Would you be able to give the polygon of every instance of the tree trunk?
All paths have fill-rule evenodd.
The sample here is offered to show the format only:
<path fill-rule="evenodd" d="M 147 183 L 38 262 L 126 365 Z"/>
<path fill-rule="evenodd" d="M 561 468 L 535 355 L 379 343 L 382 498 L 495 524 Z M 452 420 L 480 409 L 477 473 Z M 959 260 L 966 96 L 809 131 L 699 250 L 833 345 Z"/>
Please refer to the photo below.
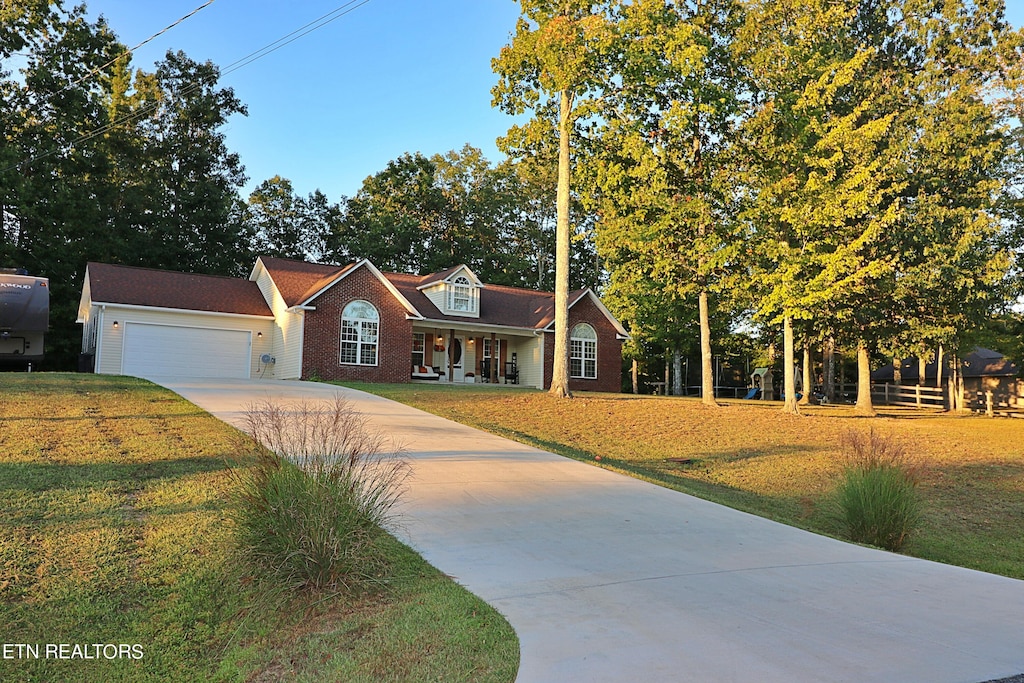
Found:
<path fill-rule="evenodd" d="M 835 362 L 834 353 L 835 343 L 833 338 L 829 337 L 825 342 L 823 350 L 823 392 L 827 402 L 830 403 L 835 403 Z"/>
<path fill-rule="evenodd" d="M 894 356 L 893 361 L 893 384 L 898 385 L 902 385 L 902 359 Z"/>
<path fill-rule="evenodd" d="M 676 396 L 681 396 L 683 392 L 683 377 L 682 373 L 683 367 L 681 351 L 678 349 L 673 350 L 673 377 L 672 394 Z"/>
<path fill-rule="evenodd" d="M 918 361 L 918 371 L 919 375 L 917 384 L 923 386 L 926 384 L 926 368 L 927 364 L 926 353 L 926 348 L 922 347 L 921 353 L 919 354 Z"/>
<path fill-rule="evenodd" d="M 631 369 L 632 391 L 634 395 L 639 394 L 638 369 L 638 362 L 636 358 L 634 358 L 631 365 Z"/>
<path fill-rule="evenodd" d="M 958 354 L 955 362 L 957 367 L 956 378 L 956 385 L 957 405 L 958 411 L 965 412 L 969 410 L 965 401 L 965 391 L 962 362 Z"/>
<path fill-rule="evenodd" d="M 944 358 L 944 350 L 943 345 L 940 344 L 938 348 L 937 356 L 936 380 L 935 385 L 938 389 L 942 387 L 942 381 Z"/>
<path fill-rule="evenodd" d="M 949 405 L 951 410 L 955 412 L 962 412 L 966 410 L 963 379 L 962 363 L 957 352 L 952 355 L 951 369 L 949 374 L 948 383 Z"/>
<path fill-rule="evenodd" d="M 569 349 L 568 338 L 568 298 L 570 217 L 569 213 L 570 167 L 570 122 L 571 98 L 567 89 L 560 92 L 559 131 L 559 158 L 556 203 L 557 216 L 556 223 L 555 325 L 555 335 L 552 365 L 552 378 L 549 393 L 557 397 L 570 398 L 572 394 L 569 387 L 568 356 Z"/>
<path fill-rule="evenodd" d="M 955 364 L 954 366 L 949 374 L 947 382 L 947 402 L 950 411 L 955 412 L 959 409 L 956 403 L 955 381 L 956 369 Z"/>
<path fill-rule="evenodd" d="M 783 412 L 796 415 L 800 414 L 797 402 L 795 376 L 795 360 L 794 337 L 791 317 L 787 315 L 784 319 L 784 366 L 783 370 L 784 388 L 784 401 Z"/>
<path fill-rule="evenodd" d="M 870 383 L 870 358 L 866 343 L 860 342 L 857 349 L 858 383 L 857 400 L 855 410 L 855 414 L 874 417 L 877 414 L 872 403 Z"/>
<path fill-rule="evenodd" d="M 712 354 L 708 296 L 706 289 L 702 289 L 699 294 L 699 314 L 702 381 L 702 404 L 709 406 L 718 406 L 714 393 L 713 358 Z"/>
<path fill-rule="evenodd" d="M 803 379 L 801 388 L 803 395 L 798 404 L 809 405 L 811 392 L 813 389 L 814 383 L 812 377 L 812 368 L 810 340 L 805 337 L 803 347 Z"/>

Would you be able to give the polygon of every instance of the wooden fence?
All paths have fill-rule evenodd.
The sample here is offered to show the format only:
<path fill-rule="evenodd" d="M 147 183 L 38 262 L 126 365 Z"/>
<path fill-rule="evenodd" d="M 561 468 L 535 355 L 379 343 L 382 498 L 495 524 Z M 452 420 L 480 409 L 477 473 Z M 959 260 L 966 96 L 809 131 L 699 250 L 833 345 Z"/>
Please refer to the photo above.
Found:
<path fill-rule="evenodd" d="M 872 402 L 881 405 L 891 405 L 923 408 L 946 409 L 946 394 L 944 388 L 916 385 L 871 384 Z"/>
<path fill-rule="evenodd" d="M 992 391 L 969 392 L 966 397 L 967 408 L 975 412 L 984 413 L 991 417 L 998 416 L 1024 418 L 1024 405 L 1015 397 L 1008 401 L 997 399 Z"/>

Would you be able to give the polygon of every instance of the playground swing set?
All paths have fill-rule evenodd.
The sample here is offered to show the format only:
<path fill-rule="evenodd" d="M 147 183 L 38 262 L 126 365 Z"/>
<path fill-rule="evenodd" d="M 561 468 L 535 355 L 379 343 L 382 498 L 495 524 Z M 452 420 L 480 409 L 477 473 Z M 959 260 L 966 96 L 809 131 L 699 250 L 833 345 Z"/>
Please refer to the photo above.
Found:
<path fill-rule="evenodd" d="M 744 397 L 747 400 L 775 400 L 775 390 L 773 384 L 773 374 L 770 368 L 766 367 L 758 367 L 750 374 L 750 384 L 748 392 Z M 799 386 L 803 386 L 803 379 L 802 372 L 799 367 L 795 367 L 795 384 Z M 784 390 L 779 390 L 779 399 L 781 400 L 785 398 Z M 802 393 L 797 391 L 796 395 L 798 400 L 802 398 Z"/>

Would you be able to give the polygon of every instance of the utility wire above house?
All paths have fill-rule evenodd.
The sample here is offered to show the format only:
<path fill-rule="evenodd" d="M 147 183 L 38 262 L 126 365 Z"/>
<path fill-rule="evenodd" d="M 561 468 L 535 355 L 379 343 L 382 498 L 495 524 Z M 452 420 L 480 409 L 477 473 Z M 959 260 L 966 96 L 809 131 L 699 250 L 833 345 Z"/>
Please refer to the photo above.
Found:
<path fill-rule="evenodd" d="M 317 30 L 367 4 L 371 0 L 350 0 L 331 11 L 255 51 L 231 63 L 220 72 L 222 76 L 238 70 Z M 66 145 L 65 149 L 68 150 L 76 145 L 104 134 L 119 125 L 130 122 L 152 112 L 159 106 L 160 102 L 152 102 L 97 129 L 82 135 Z M 160 32 L 92 72 L 92 74 L 104 68 L 126 54 L 134 50 L 188 18 L 214 1 L 211 0 Z M 56 154 L 60 150 L 53 150 L 3 168 L 1 172 L 19 168 Z M 200 84 L 193 84 L 182 89 L 181 95 L 188 94 L 198 88 Z M 61 92 L 85 79 L 88 75 L 78 81 L 65 87 Z"/>

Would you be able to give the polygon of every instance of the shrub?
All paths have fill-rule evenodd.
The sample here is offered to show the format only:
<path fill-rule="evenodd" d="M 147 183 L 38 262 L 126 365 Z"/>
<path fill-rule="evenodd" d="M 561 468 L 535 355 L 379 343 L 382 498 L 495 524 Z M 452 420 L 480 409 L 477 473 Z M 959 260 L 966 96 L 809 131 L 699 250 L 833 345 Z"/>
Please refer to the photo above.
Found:
<path fill-rule="evenodd" d="M 920 502 L 917 490 L 918 475 L 909 462 L 902 446 L 891 436 L 882 436 L 871 430 L 867 434 L 851 431 L 844 437 L 844 444 L 848 452 L 848 461 L 843 471 L 837 495 L 849 538 L 854 541 L 878 546 L 893 551 L 898 551 L 920 518 Z"/>
<path fill-rule="evenodd" d="M 271 590 L 289 594 L 294 591 L 327 592 L 356 592 L 382 580 L 386 573 L 385 528 L 393 519 L 392 511 L 399 498 L 408 468 L 396 449 L 386 450 L 381 434 L 368 430 L 363 417 L 345 400 L 337 396 L 333 402 L 282 404 L 267 402 L 247 407 L 244 429 L 252 438 L 239 443 L 239 455 L 246 456 L 247 466 L 234 469 L 237 478 L 235 520 L 237 546 L 250 574 Z"/>

